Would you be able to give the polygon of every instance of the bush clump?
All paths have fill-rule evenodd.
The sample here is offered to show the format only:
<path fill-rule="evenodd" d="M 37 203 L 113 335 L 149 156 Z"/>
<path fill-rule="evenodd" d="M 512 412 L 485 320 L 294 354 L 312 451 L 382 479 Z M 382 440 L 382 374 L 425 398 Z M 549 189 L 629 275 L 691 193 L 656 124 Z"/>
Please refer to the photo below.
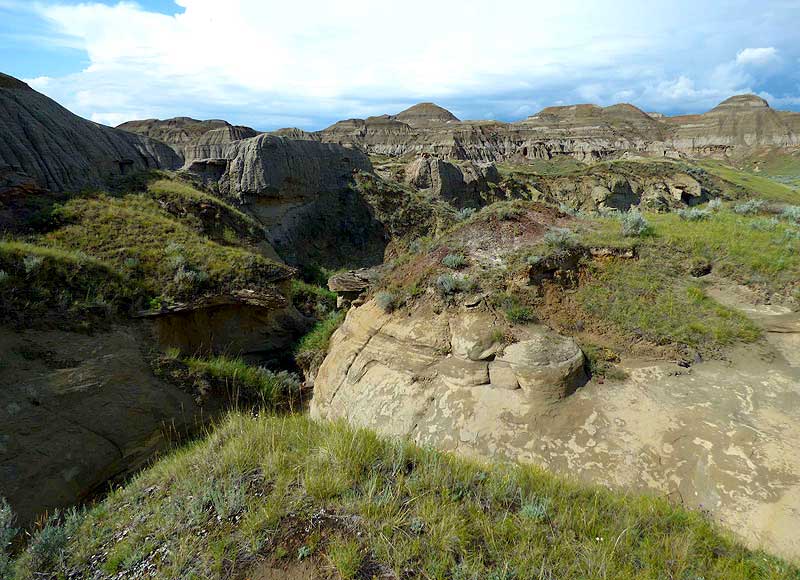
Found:
<path fill-rule="evenodd" d="M 638 237 L 643 235 L 650 231 L 650 225 L 641 213 L 636 210 L 631 210 L 621 216 L 622 235 L 626 237 Z"/>
<path fill-rule="evenodd" d="M 551 249 L 557 251 L 565 251 L 577 247 L 579 243 L 576 235 L 569 228 L 553 228 L 544 235 L 544 243 Z"/>
<path fill-rule="evenodd" d="M 783 209 L 781 216 L 785 219 L 799 223 L 800 223 L 800 206 L 788 206 Z"/>
<path fill-rule="evenodd" d="M 459 221 L 465 221 L 475 215 L 477 209 L 469 207 L 461 209 L 456 212 L 456 216 Z"/>
<path fill-rule="evenodd" d="M 437 289 L 442 296 L 446 296 L 462 292 L 468 289 L 469 285 L 468 281 L 466 279 L 458 277 L 448 273 L 444 273 L 438 277 L 435 284 Z"/>
<path fill-rule="evenodd" d="M 14 523 L 16 518 L 9 504 L 5 498 L 0 497 L 0 578 L 11 578 L 11 559 L 9 551 L 12 542 L 18 531 L 14 526 Z"/>
<path fill-rule="evenodd" d="M 451 269 L 456 270 L 466 266 L 467 262 L 466 258 L 460 254 L 447 254 L 442 260 L 442 264 Z"/>
<path fill-rule="evenodd" d="M 694 222 L 708 220 L 712 215 L 710 209 L 690 208 L 683 208 L 677 211 L 680 218 L 684 220 Z"/>
<path fill-rule="evenodd" d="M 394 293 L 387 291 L 380 291 L 375 296 L 375 302 L 383 311 L 388 313 L 393 311 L 398 305 L 398 297 Z"/>
<path fill-rule="evenodd" d="M 707 209 L 710 211 L 714 212 L 718 211 L 722 209 L 722 200 L 715 198 L 710 201 L 707 205 Z"/>
<path fill-rule="evenodd" d="M 740 215 L 754 215 L 758 213 L 763 210 L 766 204 L 765 200 L 754 199 L 734 206 L 733 211 Z"/>

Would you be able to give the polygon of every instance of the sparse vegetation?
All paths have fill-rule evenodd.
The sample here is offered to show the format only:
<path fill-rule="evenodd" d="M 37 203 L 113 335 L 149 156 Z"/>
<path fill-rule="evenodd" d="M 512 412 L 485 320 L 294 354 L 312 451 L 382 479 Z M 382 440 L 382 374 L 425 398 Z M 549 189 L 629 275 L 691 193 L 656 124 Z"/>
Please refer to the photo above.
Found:
<path fill-rule="evenodd" d="M 465 257 L 461 254 L 447 254 L 442 260 L 442 264 L 451 269 L 456 270 L 460 269 L 467 265 L 467 261 Z"/>
<path fill-rule="evenodd" d="M 658 344 L 672 343 L 712 351 L 737 341 L 752 342 L 760 336 L 760 330 L 742 314 L 720 305 L 707 296 L 699 286 L 679 282 L 681 276 L 678 266 L 655 255 L 645 254 L 635 261 L 613 261 L 593 266 L 592 280 L 582 286 L 577 293 L 578 301 L 589 314 L 610 321 L 628 333 L 638 335 Z"/>
<path fill-rule="evenodd" d="M 649 232 L 650 228 L 649 224 L 639 211 L 631 210 L 621 216 L 622 235 L 628 237 L 639 237 Z"/>
<path fill-rule="evenodd" d="M 781 215 L 783 218 L 800 224 L 800 206 L 788 206 L 783 209 Z"/>
<path fill-rule="evenodd" d="M 64 225 L 44 236 L 45 243 L 74 252 L 82 252 L 123 269 L 135 259 L 137 266 L 129 271 L 130 281 L 151 295 L 161 295 L 173 299 L 189 299 L 207 293 L 221 293 L 245 287 L 268 286 L 277 281 L 290 277 L 291 273 L 287 267 L 240 247 L 221 245 L 200 235 L 190 226 L 161 209 L 157 203 L 143 194 L 131 195 L 115 198 L 101 194 L 95 197 L 73 199 L 55 213 Z"/>
<path fill-rule="evenodd" d="M 579 240 L 572 230 L 565 228 L 553 228 L 544 235 L 544 242 L 549 249 L 556 251 L 565 251 L 577 247 L 579 243 Z"/>
<path fill-rule="evenodd" d="M 12 571 L 10 549 L 11 544 L 18 531 L 14 526 L 16 517 L 7 501 L 4 497 L 0 497 L 0 578 L 12 578 Z"/>
<path fill-rule="evenodd" d="M 49 574 L 69 577 L 73 570 L 87 577 L 109 568 L 120 577 L 134 577 L 146 565 L 155 578 L 217 577 L 221 568 L 236 577 L 248 575 L 265 553 L 287 567 L 301 557 L 334 566 L 345 577 L 370 564 L 385 566 L 398 577 L 447 578 L 594 578 L 600 569 L 607 578 L 739 578 L 794 579 L 799 570 L 764 553 L 745 550 L 701 513 L 674 507 L 661 498 L 622 494 L 565 481 L 537 468 L 506 463 L 481 464 L 400 441 L 390 441 L 340 423 L 315 422 L 302 415 L 281 417 L 232 415 L 204 441 L 190 445 L 153 466 L 91 510 L 65 542 L 64 558 Z M 30 546 L 17 563 L 17 580 L 32 580 L 37 572 Z"/>
<path fill-rule="evenodd" d="M 376 304 L 385 312 L 391 312 L 397 307 L 398 297 L 394 293 L 387 291 L 381 291 L 376 294 L 375 297 Z"/>
<path fill-rule="evenodd" d="M 341 310 L 329 314 L 326 318 L 315 324 L 311 331 L 301 338 L 295 350 L 295 357 L 302 368 L 315 369 L 319 367 L 328 351 L 329 344 L 331 336 L 342 323 L 346 315 L 346 311 Z"/>
<path fill-rule="evenodd" d="M 703 221 L 710 219 L 712 215 L 711 209 L 691 208 L 685 208 L 678 210 L 677 215 L 683 220 L 692 222 Z"/>
<path fill-rule="evenodd" d="M 740 215 L 754 215 L 762 211 L 767 203 L 761 199 L 752 199 L 748 201 L 734 206 L 733 211 Z"/>
<path fill-rule="evenodd" d="M 298 404 L 301 382 L 299 377 L 286 371 L 275 372 L 265 368 L 250 365 L 240 358 L 221 355 L 209 358 L 190 357 L 184 361 L 190 370 L 224 382 L 235 401 L 256 402 L 261 406 L 272 409 L 285 409 L 294 407 Z"/>

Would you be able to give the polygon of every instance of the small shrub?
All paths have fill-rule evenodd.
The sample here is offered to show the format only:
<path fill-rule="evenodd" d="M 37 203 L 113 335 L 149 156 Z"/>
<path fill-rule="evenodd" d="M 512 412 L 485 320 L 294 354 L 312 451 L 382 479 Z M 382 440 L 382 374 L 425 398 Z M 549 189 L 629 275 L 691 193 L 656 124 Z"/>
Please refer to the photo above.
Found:
<path fill-rule="evenodd" d="M 530 255 L 525 258 L 526 263 L 530 266 L 535 266 L 541 263 L 544 258 L 542 256 L 538 255 Z"/>
<path fill-rule="evenodd" d="M 523 324 L 523 323 L 535 321 L 536 317 L 534 311 L 530 307 L 518 304 L 508 305 L 504 310 L 504 312 L 508 320 L 513 324 Z"/>
<path fill-rule="evenodd" d="M 18 530 L 13 527 L 16 518 L 10 506 L 5 498 L 0 497 L 0 578 L 11 578 L 11 558 L 8 549 Z"/>
<path fill-rule="evenodd" d="M 50 516 L 44 526 L 33 535 L 28 549 L 31 559 L 31 566 L 39 572 L 49 572 L 54 570 L 63 563 L 68 537 L 66 526 L 59 525 L 59 512 L 57 511 Z"/>
<path fill-rule="evenodd" d="M 4 270 L 0 270 L 0 286 L 4 285 L 10 278 L 10 275 L 6 272 Z"/>
<path fill-rule="evenodd" d="M 576 209 L 571 207 L 564 203 L 559 203 L 559 211 L 567 215 L 573 216 L 577 216 L 580 212 Z"/>
<path fill-rule="evenodd" d="M 341 580 L 351 580 L 356 577 L 361 567 L 363 559 L 360 546 L 356 540 L 345 540 L 336 538 L 329 546 L 327 550 L 329 560 L 338 573 Z"/>
<path fill-rule="evenodd" d="M 722 200 L 715 198 L 710 201 L 707 205 L 707 209 L 710 211 L 714 212 L 718 211 L 723 208 L 722 207 Z"/>
<path fill-rule="evenodd" d="M 31 273 L 39 269 L 43 263 L 43 257 L 36 255 L 28 255 L 23 258 L 23 265 L 26 273 Z"/>
<path fill-rule="evenodd" d="M 738 205 L 734 206 L 733 211 L 740 215 L 753 215 L 759 213 L 763 209 L 766 204 L 764 200 L 753 199 Z"/>
<path fill-rule="evenodd" d="M 456 214 L 458 221 L 465 221 L 475 215 L 477 209 L 468 207 L 457 211 Z"/>
<path fill-rule="evenodd" d="M 544 242 L 551 250 L 562 251 L 574 248 L 578 245 L 578 240 L 575 234 L 568 228 L 553 228 L 544 235 Z"/>
<path fill-rule="evenodd" d="M 382 291 L 375 294 L 375 299 L 376 303 L 383 311 L 388 313 L 393 311 L 397 306 L 397 296 L 391 292 L 387 291 Z"/>
<path fill-rule="evenodd" d="M 684 220 L 693 222 L 702 221 L 709 219 L 712 215 L 710 210 L 706 209 L 694 208 L 683 208 L 677 211 L 680 218 Z"/>
<path fill-rule="evenodd" d="M 749 222 L 748 225 L 752 229 L 760 231 L 774 231 L 778 226 L 780 222 L 775 218 L 758 218 L 760 219 L 755 219 Z"/>
<path fill-rule="evenodd" d="M 436 288 L 442 296 L 446 296 L 467 290 L 468 282 L 464 279 L 451 275 L 453 274 L 446 273 L 439 276 L 436 281 Z"/>
<path fill-rule="evenodd" d="M 456 270 L 464 267 L 467 263 L 466 259 L 463 255 L 457 254 L 447 254 L 442 260 L 442 264 L 449 268 Z"/>
<path fill-rule="evenodd" d="M 650 226 L 646 219 L 642 215 L 639 211 L 633 210 L 622 215 L 621 219 L 622 231 L 623 236 L 630 237 L 638 237 L 646 233 L 650 230 Z"/>
<path fill-rule="evenodd" d="M 511 206 L 507 205 L 501 205 L 495 209 L 495 214 L 499 219 L 504 221 L 511 220 L 518 217 L 522 214 L 522 210 L 516 207 Z"/>
<path fill-rule="evenodd" d="M 784 208 L 780 216 L 788 220 L 800 223 L 800 206 L 789 206 Z"/>

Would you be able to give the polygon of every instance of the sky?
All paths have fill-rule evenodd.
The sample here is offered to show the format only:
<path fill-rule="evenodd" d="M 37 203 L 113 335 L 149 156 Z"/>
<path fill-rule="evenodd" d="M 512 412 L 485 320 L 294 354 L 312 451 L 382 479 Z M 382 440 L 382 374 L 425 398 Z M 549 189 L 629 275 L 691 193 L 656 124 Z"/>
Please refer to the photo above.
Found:
<path fill-rule="evenodd" d="M 800 0 L 677 0 L 644 2 L 640 0 L 406 0 L 390 3 L 379 0 L 142 0 L 136 1 L 0 0 L 0 71 L 19 78 L 81 116 L 112 126 L 131 119 L 173 117 L 218 118 L 264 130 L 295 126 L 308 130 L 321 129 L 340 119 L 397 112 L 419 101 L 435 101 L 463 119 L 519 120 L 547 106 L 589 102 L 604 105 L 628 101 L 645 110 L 671 114 L 706 111 L 733 94 L 756 92 L 776 108 L 800 111 Z"/>

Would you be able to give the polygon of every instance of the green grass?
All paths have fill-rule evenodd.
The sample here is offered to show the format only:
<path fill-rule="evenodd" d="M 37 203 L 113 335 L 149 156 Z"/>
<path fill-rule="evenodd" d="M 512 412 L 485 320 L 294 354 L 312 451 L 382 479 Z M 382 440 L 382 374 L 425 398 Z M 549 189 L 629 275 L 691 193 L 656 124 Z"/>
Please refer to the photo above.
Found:
<path fill-rule="evenodd" d="M 207 293 L 220 293 L 242 288 L 264 286 L 289 277 L 292 273 L 288 268 L 243 248 L 218 244 L 199 234 L 195 228 L 164 210 L 145 194 L 133 194 L 120 197 L 111 197 L 101 194 L 91 198 L 77 198 L 69 201 L 56 213 L 63 225 L 43 237 L 44 243 L 74 251 L 80 251 L 113 265 L 139 283 L 150 295 L 159 295 L 173 299 L 188 299 Z"/>
<path fill-rule="evenodd" d="M 715 272 L 747 284 L 761 286 L 775 292 L 785 291 L 800 282 L 800 239 L 795 234 L 799 229 L 787 221 L 778 222 L 772 229 L 758 228 L 761 218 L 737 215 L 730 211 L 723 210 L 712 214 L 709 219 L 700 221 L 681 220 L 677 214 L 645 214 L 652 230 L 647 235 L 633 242 L 622 237 L 620 222 L 614 219 L 601 219 L 596 221 L 588 234 L 584 233 L 582 242 L 590 245 L 624 247 L 633 244 L 660 250 L 663 255 L 705 260 L 713 264 Z"/>
<path fill-rule="evenodd" d="M 298 377 L 285 371 L 275 372 L 265 368 L 250 365 L 240 358 L 222 355 L 209 358 L 190 357 L 182 360 L 192 372 L 211 377 L 224 382 L 230 392 L 234 394 L 233 400 L 253 401 L 269 409 L 285 409 L 294 407 L 299 402 L 300 382 Z"/>
<path fill-rule="evenodd" d="M 329 314 L 326 318 L 316 323 L 312 330 L 301 338 L 295 350 L 295 356 L 301 367 L 308 369 L 314 369 L 318 368 L 328 351 L 330 339 L 333 334 L 344 321 L 346 314 L 346 310 L 340 310 Z"/>
<path fill-rule="evenodd" d="M 304 416 L 281 417 L 232 415 L 212 435 L 165 458 L 91 509 L 59 548 L 60 557 L 35 565 L 30 549 L 16 561 L 17 580 L 28 580 L 39 576 L 104 577 L 103 570 L 133 578 L 143 565 L 152 566 L 154 578 L 244 578 L 262 558 L 277 560 L 277 566 L 287 566 L 306 558 L 325 568 L 332 563 L 346 578 L 385 566 L 399 578 L 454 579 L 522 578 L 705 579 L 797 579 L 800 570 L 762 552 L 747 550 L 700 513 L 677 508 L 660 498 L 617 493 L 564 480 L 535 467 L 501 463 L 477 463 L 401 441 L 392 441 L 337 423 L 317 423 Z"/>
<path fill-rule="evenodd" d="M 627 333 L 640 335 L 657 344 L 672 344 L 687 345 L 706 352 L 730 345 L 737 341 L 751 342 L 761 337 L 758 327 L 742 314 L 719 304 L 707 296 L 697 283 L 681 282 L 682 273 L 679 268 L 663 261 L 657 256 L 645 254 L 637 260 L 618 260 L 591 265 L 592 278 L 580 287 L 576 296 L 579 303 L 592 316 L 609 321 Z"/>
<path fill-rule="evenodd" d="M 17 241 L 0 241 L 0 270 L 4 273 L 0 282 L 0 311 L 7 317 L 17 316 L 30 318 L 51 308 L 75 314 L 99 307 L 112 310 L 121 309 L 137 296 L 137 290 L 114 265 L 95 259 L 84 253 Z"/>
<path fill-rule="evenodd" d="M 261 230 L 262 226 L 254 219 L 228 203 L 213 195 L 201 191 L 187 183 L 173 179 L 162 178 L 151 181 L 147 185 L 147 192 L 154 198 L 162 202 L 171 212 L 199 214 L 202 212 L 207 213 L 217 221 L 228 221 L 237 231 L 253 235 Z"/>
<path fill-rule="evenodd" d="M 498 170 L 503 177 L 518 175 L 536 175 L 559 176 L 572 174 L 586 168 L 585 164 L 569 156 L 558 156 L 548 160 L 540 159 L 533 159 L 527 160 L 523 163 L 501 163 L 497 164 Z"/>
<path fill-rule="evenodd" d="M 736 169 L 719 161 L 705 160 L 697 163 L 700 167 L 730 183 L 743 189 L 746 197 L 754 197 L 770 201 L 792 204 L 800 204 L 800 192 L 785 185 L 768 178 Z M 742 197 L 741 195 L 737 195 L 733 192 L 735 197 Z"/>

